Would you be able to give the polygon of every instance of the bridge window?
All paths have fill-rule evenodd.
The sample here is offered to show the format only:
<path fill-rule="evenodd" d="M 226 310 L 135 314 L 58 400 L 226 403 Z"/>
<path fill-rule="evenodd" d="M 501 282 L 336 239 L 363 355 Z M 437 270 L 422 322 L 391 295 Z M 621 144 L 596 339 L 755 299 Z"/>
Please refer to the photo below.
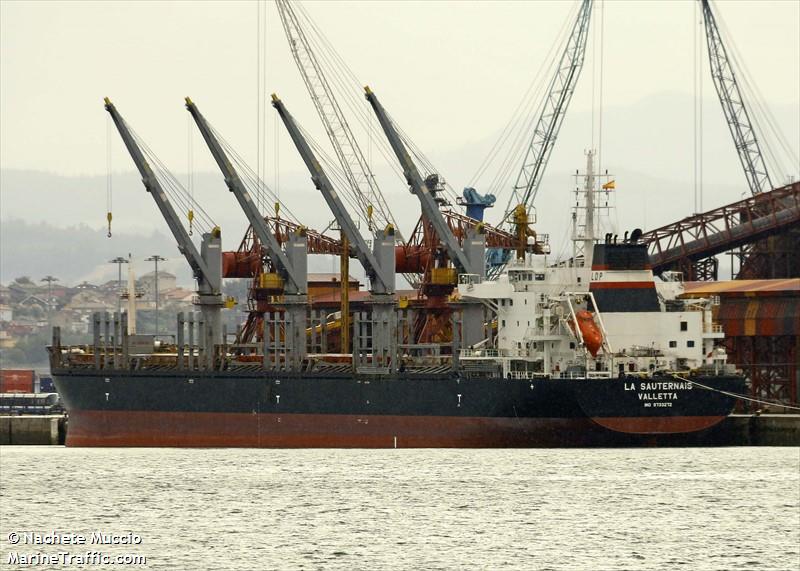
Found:
<path fill-rule="evenodd" d="M 683 331 L 687 331 L 688 329 L 688 323 L 685 321 L 681 321 L 680 324 L 680 330 Z"/>

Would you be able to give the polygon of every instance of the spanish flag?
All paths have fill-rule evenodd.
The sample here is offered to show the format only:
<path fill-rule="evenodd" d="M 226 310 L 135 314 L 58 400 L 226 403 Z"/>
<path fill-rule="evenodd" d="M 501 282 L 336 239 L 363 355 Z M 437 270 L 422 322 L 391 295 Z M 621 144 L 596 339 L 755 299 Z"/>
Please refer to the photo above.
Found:
<path fill-rule="evenodd" d="M 615 180 L 612 180 L 607 183 L 603 185 L 602 184 L 602 189 L 605 190 L 614 190 L 615 188 Z"/>

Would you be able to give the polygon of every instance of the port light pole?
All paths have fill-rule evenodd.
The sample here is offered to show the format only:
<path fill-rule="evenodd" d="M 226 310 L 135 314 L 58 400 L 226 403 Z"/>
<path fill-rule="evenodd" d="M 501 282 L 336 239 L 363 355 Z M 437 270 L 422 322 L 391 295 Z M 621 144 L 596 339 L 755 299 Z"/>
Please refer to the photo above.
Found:
<path fill-rule="evenodd" d="M 41 282 L 47 282 L 48 286 L 47 310 L 48 316 L 48 322 L 52 327 L 52 311 L 54 303 L 53 304 L 52 289 L 52 284 L 59 279 L 55 277 L 50 275 L 45 276 L 47 277 L 42 278 Z"/>
<path fill-rule="evenodd" d="M 117 313 L 121 315 L 121 300 L 122 286 L 121 271 L 121 267 L 123 263 L 128 263 L 128 260 L 123 257 L 119 256 L 109 261 L 109 263 L 114 263 L 118 265 L 118 273 L 117 296 Z"/>
<path fill-rule="evenodd" d="M 149 257 L 145 260 L 154 262 L 155 269 L 154 274 L 154 287 L 155 309 L 155 334 L 159 335 L 159 300 L 158 277 L 158 265 L 159 261 L 166 261 L 166 259 L 156 254 Z"/>

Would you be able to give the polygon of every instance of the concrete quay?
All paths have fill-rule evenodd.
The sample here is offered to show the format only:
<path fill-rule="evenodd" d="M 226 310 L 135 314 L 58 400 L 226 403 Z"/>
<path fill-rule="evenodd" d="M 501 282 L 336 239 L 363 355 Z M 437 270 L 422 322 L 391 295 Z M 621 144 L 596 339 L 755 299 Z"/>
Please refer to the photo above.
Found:
<path fill-rule="evenodd" d="M 735 414 L 730 416 L 713 430 L 714 436 L 720 438 L 719 443 L 723 445 L 738 446 L 800 446 L 800 414 Z"/>
<path fill-rule="evenodd" d="M 55 445 L 64 444 L 66 432 L 66 415 L 2 415 L 0 419 L 0 445 Z"/>

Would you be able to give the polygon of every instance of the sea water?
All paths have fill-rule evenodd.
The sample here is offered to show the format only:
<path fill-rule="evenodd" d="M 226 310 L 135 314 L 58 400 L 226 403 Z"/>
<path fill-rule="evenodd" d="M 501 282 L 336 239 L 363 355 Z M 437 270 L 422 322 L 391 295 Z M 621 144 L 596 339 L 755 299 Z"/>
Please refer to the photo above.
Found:
<path fill-rule="evenodd" d="M 84 568 L 179 569 L 347 569 L 714 570 L 800 570 L 800 448 L 501 450 L 387 450 L 75 449 L 60 447 L 1 447 L 0 452 L 0 569 Z"/>

